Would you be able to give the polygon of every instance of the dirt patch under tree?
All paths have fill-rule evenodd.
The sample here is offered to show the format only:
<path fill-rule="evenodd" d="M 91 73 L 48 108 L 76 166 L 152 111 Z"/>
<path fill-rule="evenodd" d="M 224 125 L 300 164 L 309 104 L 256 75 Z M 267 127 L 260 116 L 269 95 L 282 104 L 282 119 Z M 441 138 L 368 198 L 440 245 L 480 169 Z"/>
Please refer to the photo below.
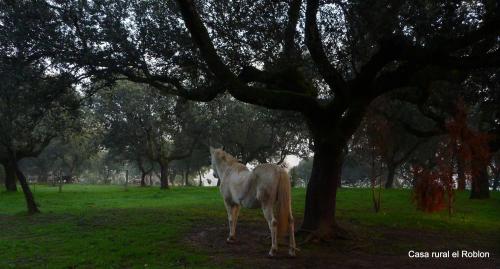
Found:
<path fill-rule="evenodd" d="M 270 247 L 270 240 L 266 222 L 239 222 L 237 229 L 237 242 L 233 244 L 227 244 L 225 240 L 227 236 L 227 225 L 222 223 L 207 225 L 200 225 L 186 237 L 186 243 L 193 247 L 200 249 L 208 253 L 216 264 L 221 264 L 228 260 L 240 268 L 386 268 L 500 268 L 498 248 L 498 238 L 480 238 L 472 234 L 454 234 L 443 232 L 364 227 L 354 226 L 349 223 L 341 223 L 342 227 L 348 227 L 352 231 L 364 231 L 355 234 L 362 234 L 353 238 L 344 240 L 338 239 L 331 242 L 317 242 L 299 246 L 300 250 L 296 258 L 288 258 L 287 253 L 287 242 L 281 242 L 277 257 L 272 258 L 266 257 Z M 486 259 L 474 258 L 408 258 L 409 250 L 433 252 L 434 251 L 479 250 L 490 252 L 490 258 Z"/>

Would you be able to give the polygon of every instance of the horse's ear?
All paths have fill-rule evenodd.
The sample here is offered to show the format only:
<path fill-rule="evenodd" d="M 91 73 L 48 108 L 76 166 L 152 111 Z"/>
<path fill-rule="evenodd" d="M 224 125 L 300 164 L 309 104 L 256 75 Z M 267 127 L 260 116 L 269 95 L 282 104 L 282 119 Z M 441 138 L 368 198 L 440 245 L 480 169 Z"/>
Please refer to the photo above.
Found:
<path fill-rule="evenodd" d="M 222 146 L 222 150 L 224 151 L 225 150 L 225 146 Z"/>

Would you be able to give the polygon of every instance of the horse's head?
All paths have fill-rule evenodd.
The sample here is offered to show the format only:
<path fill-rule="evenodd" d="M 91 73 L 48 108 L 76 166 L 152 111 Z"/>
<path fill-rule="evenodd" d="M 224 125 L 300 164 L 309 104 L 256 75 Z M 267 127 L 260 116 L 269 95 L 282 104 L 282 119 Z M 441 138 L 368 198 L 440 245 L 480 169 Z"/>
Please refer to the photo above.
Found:
<path fill-rule="evenodd" d="M 223 150 L 223 148 L 214 148 L 210 146 L 209 149 L 210 149 L 211 161 L 212 168 L 213 172 L 213 176 L 216 178 L 220 178 L 219 177 L 216 166 L 224 157 L 225 153 Z"/>

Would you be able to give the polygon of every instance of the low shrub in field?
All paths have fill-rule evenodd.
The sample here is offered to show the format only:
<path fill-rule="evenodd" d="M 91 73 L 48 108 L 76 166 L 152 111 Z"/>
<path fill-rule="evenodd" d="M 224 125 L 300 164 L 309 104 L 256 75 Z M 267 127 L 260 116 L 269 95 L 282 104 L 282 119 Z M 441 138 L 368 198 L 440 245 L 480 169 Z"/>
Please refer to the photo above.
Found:
<path fill-rule="evenodd" d="M 459 101 L 456 106 L 455 115 L 451 120 L 446 123 L 447 136 L 442 140 L 437 149 L 433 159 L 430 163 L 433 164 L 433 168 L 412 167 L 416 182 L 413 194 L 413 199 L 416 203 L 418 209 L 428 212 L 433 212 L 442 210 L 448 208 L 449 213 L 452 214 L 455 193 L 454 192 L 455 181 L 453 172 L 454 168 L 454 162 L 463 164 L 462 170 L 464 178 L 457 178 L 459 188 L 465 188 L 465 180 L 468 180 L 472 184 L 478 186 L 481 175 L 485 170 L 490 162 L 491 158 L 491 154 L 488 144 L 491 138 L 489 135 L 473 129 L 468 123 L 467 118 L 467 109 L 463 101 Z"/>
<path fill-rule="evenodd" d="M 427 212 L 434 212 L 442 210 L 446 207 L 446 195 L 449 202 L 452 198 L 454 196 L 452 188 L 449 188 L 449 180 L 451 176 L 448 171 L 431 171 L 418 167 L 413 167 L 414 174 L 417 179 L 413 194 L 413 199 L 416 204 L 418 209 Z M 451 208 L 451 203 L 448 203 L 448 207 Z"/>

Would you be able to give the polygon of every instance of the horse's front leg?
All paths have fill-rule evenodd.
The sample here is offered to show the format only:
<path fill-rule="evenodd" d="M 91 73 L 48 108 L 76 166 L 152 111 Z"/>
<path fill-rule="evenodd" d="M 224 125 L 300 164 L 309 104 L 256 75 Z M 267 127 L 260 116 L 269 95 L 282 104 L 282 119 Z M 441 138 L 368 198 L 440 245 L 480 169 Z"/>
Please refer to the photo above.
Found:
<path fill-rule="evenodd" d="M 268 223 L 269 228 L 271 233 L 272 246 L 269 252 L 269 256 L 274 256 L 277 252 L 278 248 L 277 243 L 277 225 L 278 223 L 274 215 L 273 210 L 273 206 L 271 205 L 263 205 L 262 209 L 265 218 Z"/>
<path fill-rule="evenodd" d="M 238 216 L 239 206 L 235 205 L 230 205 L 227 203 L 225 203 L 226 209 L 228 215 L 229 231 L 229 235 L 226 241 L 228 243 L 234 243 L 236 239 L 235 237 L 235 233 L 237 218 Z"/>

